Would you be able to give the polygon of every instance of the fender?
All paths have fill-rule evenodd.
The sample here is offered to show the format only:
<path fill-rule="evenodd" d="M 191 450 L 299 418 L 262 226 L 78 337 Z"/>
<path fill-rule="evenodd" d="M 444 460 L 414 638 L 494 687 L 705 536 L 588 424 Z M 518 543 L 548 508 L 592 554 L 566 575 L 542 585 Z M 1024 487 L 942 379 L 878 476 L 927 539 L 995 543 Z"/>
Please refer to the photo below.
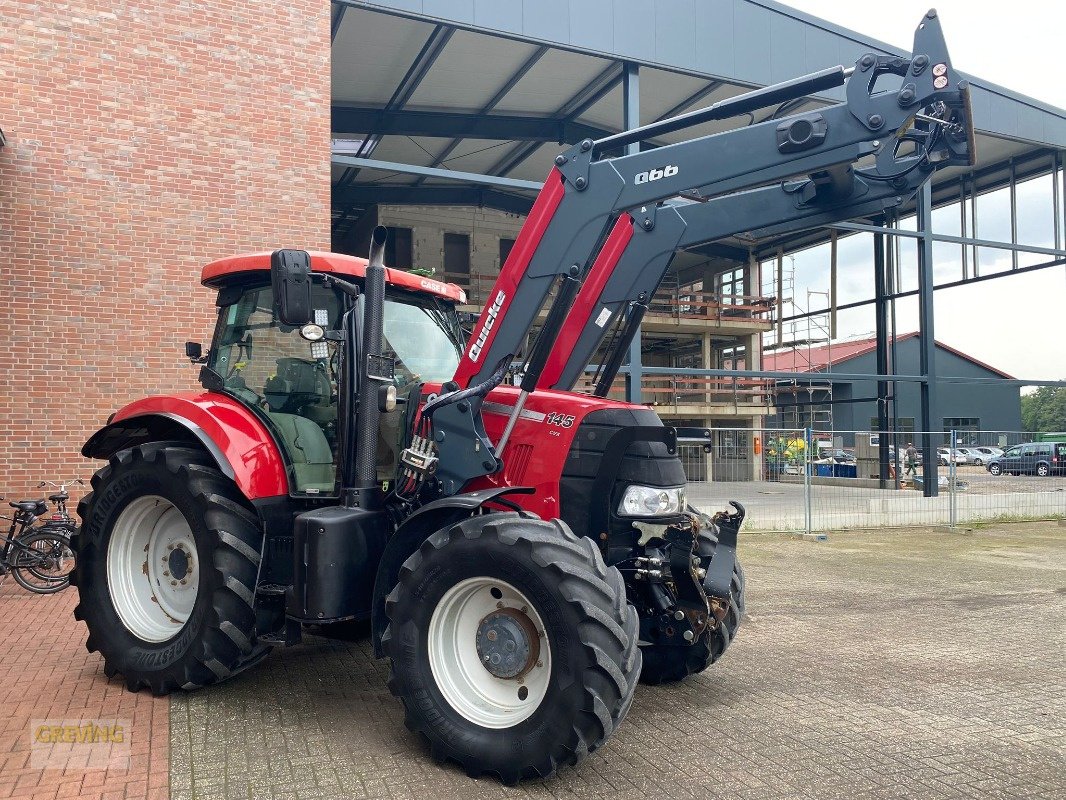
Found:
<path fill-rule="evenodd" d="M 386 628 L 385 599 L 397 582 L 402 565 L 430 535 L 443 528 L 469 517 L 486 503 L 493 501 L 501 502 L 509 506 L 514 504 L 500 498 L 507 494 L 532 494 L 535 490 L 531 487 L 499 487 L 450 496 L 428 503 L 406 519 L 389 539 L 377 569 L 372 600 L 371 632 L 376 658 L 385 656 L 380 643 Z M 528 512 L 514 506 L 514 510 L 533 516 Z"/>
<path fill-rule="evenodd" d="M 249 500 L 288 495 L 288 481 L 286 467 L 273 436 L 253 412 L 235 400 L 219 393 L 203 392 L 177 395 L 147 397 L 126 405 L 86 442 L 81 452 L 84 457 L 106 459 L 119 450 L 147 442 L 174 439 L 199 442 L 212 456 L 222 472 L 233 480 Z"/>

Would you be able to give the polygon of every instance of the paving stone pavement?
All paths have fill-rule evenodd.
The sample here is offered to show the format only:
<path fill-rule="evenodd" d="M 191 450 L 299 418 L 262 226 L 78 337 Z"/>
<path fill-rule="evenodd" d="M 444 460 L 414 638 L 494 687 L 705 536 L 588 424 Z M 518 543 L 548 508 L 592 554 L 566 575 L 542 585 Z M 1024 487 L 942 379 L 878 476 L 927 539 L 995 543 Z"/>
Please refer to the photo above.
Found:
<path fill-rule="evenodd" d="M 52 596 L 27 593 L 9 576 L 0 589 L 0 798 L 33 798 L 39 800 L 68 797 L 89 800 L 165 800 L 168 796 L 168 700 L 145 693 L 129 694 L 120 680 L 105 678 L 100 657 L 85 649 L 86 627 L 72 618 L 78 595 L 73 587 Z M 78 755 L 48 751 L 34 742 L 36 731 L 33 721 L 47 719 L 77 726 L 89 722 L 106 726 L 111 719 L 122 725 L 122 742 L 112 752 L 106 744 L 82 745 Z"/>
<path fill-rule="evenodd" d="M 402 709 L 385 688 L 387 666 L 373 659 L 369 641 L 308 637 L 302 646 L 275 653 L 256 669 L 224 685 L 171 699 L 171 790 L 174 800 L 197 798 L 618 798 L 1057 798 L 1066 797 L 1066 528 L 1050 522 L 949 533 L 943 530 L 831 534 L 828 543 L 803 542 L 776 535 L 750 535 L 740 543 L 748 578 L 748 615 L 728 656 L 705 673 L 673 687 L 640 687 L 627 720 L 601 750 L 552 779 L 507 788 L 490 779 L 470 780 L 457 767 L 433 764 L 419 740 L 402 726 Z"/>

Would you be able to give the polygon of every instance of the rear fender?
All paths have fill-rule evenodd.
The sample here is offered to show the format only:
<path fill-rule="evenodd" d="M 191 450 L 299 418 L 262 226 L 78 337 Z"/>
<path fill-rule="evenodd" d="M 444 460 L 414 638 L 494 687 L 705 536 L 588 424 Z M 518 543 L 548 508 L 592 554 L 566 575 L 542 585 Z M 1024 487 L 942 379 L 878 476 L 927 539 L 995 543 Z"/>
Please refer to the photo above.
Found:
<path fill-rule="evenodd" d="M 235 482 L 248 500 L 288 495 L 288 483 L 286 467 L 273 436 L 253 412 L 231 398 L 215 393 L 151 397 L 129 404 L 116 413 L 105 427 L 96 432 L 84 445 L 81 452 L 84 457 L 106 459 L 120 450 L 154 441 L 184 441 L 200 445 L 212 456 L 221 471 Z"/>
<path fill-rule="evenodd" d="M 505 494 L 532 494 L 535 490 L 530 487 L 500 487 L 451 496 L 426 504 L 404 521 L 390 538 L 378 566 L 375 581 L 371 615 L 372 639 L 376 658 L 384 657 L 381 640 L 387 626 L 387 618 L 385 612 L 385 598 L 397 583 L 402 565 L 430 535 L 441 529 L 458 522 L 474 514 L 486 503 L 496 501 L 511 505 L 508 501 L 499 499 Z M 515 506 L 514 510 L 533 516 Z"/>

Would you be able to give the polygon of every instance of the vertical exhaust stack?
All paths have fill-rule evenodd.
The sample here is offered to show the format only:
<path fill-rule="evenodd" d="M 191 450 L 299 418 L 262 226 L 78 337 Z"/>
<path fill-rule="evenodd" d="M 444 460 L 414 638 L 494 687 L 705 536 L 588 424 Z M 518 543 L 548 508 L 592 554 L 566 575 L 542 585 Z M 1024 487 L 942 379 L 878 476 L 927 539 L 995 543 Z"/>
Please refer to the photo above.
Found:
<path fill-rule="evenodd" d="M 376 465 L 377 443 L 381 413 L 378 401 L 379 387 L 392 379 L 391 371 L 381 358 L 382 346 L 385 285 L 384 248 L 388 233 L 385 227 L 377 226 L 373 233 L 364 282 L 362 346 L 359 356 L 359 400 L 355 408 L 356 418 L 352 422 L 356 435 L 354 492 L 346 492 L 346 504 L 355 504 L 366 507 L 376 486 Z"/>

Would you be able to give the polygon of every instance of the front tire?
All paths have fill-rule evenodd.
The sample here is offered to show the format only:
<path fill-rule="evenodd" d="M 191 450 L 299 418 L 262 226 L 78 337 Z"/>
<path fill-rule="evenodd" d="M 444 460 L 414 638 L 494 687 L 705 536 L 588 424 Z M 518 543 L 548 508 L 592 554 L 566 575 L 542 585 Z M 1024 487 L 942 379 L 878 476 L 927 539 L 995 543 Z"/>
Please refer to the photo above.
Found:
<path fill-rule="evenodd" d="M 78 505 L 83 524 L 73 542 L 76 559 L 73 580 L 81 598 L 74 615 L 88 627 L 87 650 L 101 652 L 106 676 L 123 675 L 130 692 L 146 687 L 159 696 L 179 688 L 194 689 L 226 679 L 261 659 L 270 648 L 255 643 L 254 593 L 263 537 L 257 516 L 233 482 L 224 476 L 206 453 L 177 443 L 152 443 L 118 452 L 92 479 L 93 490 Z"/>
<path fill-rule="evenodd" d="M 729 608 L 724 619 L 716 628 L 706 631 L 698 641 L 689 646 L 649 645 L 642 648 L 643 664 L 640 682 L 651 685 L 678 682 L 690 675 L 700 673 L 716 662 L 724 653 L 736 636 L 745 607 L 745 581 L 742 567 L 738 561 L 735 566 L 730 586 Z M 701 557 L 713 556 L 717 546 L 717 538 L 714 534 L 701 533 L 696 553 Z"/>
<path fill-rule="evenodd" d="M 428 740 L 434 759 L 455 761 L 470 775 L 493 774 L 506 784 L 553 774 L 560 765 L 573 764 L 604 743 L 630 708 L 641 666 L 636 609 L 628 604 L 620 572 L 606 566 L 592 540 L 575 536 L 561 520 L 548 522 L 511 512 L 473 517 L 434 534 L 404 563 L 398 583 L 386 600 L 389 623 L 381 643 L 393 666 L 388 688 L 404 703 L 406 726 Z"/>
<path fill-rule="evenodd" d="M 1050 474 L 1050 467 L 1046 464 L 1038 464 L 1036 471 L 1037 476 L 1042 477 L 1048 477 Z"/>
<path fill-rule="evenodd" d="M 988 466 L 988 471 L 994 476 L 998 476 L 1001 474 L 1002 470 L 1001 466 L 997 463 L 993 463 Z"/>

